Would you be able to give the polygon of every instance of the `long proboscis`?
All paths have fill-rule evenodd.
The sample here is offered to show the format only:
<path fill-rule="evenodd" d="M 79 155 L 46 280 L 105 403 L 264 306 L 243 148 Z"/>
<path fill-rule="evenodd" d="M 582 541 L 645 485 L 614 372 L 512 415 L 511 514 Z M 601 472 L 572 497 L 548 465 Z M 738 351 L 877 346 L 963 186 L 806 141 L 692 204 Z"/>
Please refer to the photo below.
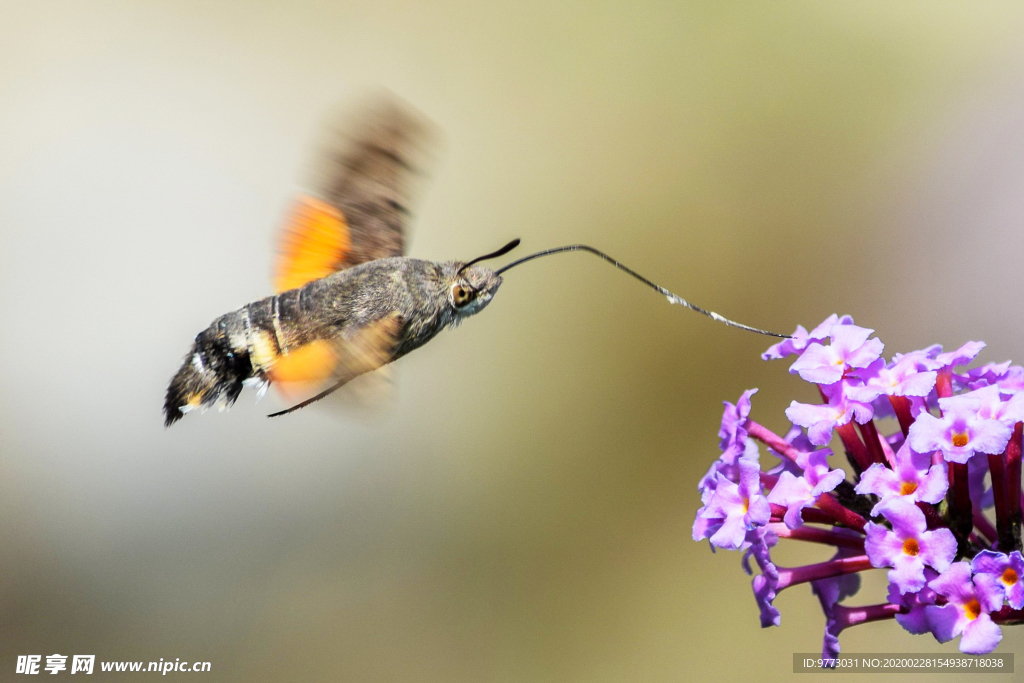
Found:
<path fill-rule="evenodd" d="M 495 271 L 499 275 L 515 267 L 532 260 L 551 255 L 566 252 L 582 251 L 590 253 L 598 257 L 658 292 L 667 298 L 670 303 L 682 306 L 726 325 L 767 336 L 790 339 L 790 335 L 781 334 L 746 325 L 729 319 L 715 312 L 702 308 L 675 294 L 650 280 L 601 251 L 587 245 L 575 244 L 541 251 L 521 258 Z"/>

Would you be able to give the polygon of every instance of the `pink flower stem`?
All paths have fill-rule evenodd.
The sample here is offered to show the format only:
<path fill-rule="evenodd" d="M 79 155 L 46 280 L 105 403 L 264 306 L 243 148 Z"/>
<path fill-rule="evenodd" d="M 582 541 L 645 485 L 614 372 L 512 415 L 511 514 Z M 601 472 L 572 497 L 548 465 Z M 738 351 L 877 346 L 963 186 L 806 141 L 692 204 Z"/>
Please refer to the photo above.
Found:
<path fill-rule="evenodd" d="M 1024 624 L 1024 610 L 1018 610 L 1012 609 L 1008 604 L 999 610 L 990 614 L 990 616 L 994 622 L 1011 625 Z"/>
<path fill-rule="evenodd" d="M 904 396 L 888 396 L 889 400 L 893 408 L 905 438 L 909 433 L 909 429 L 914 420 L 911 411 L 911 404 L 910 399 Z"/>
<path fill-rule="evenodd" d="M 887 603 L 852 607 L 841 605 L 836 605 L 832 608 L 834 617 L 840 626 L 840 630 L 844 630 L 848 627 L 864 623 L 894 618 L 900 611 L 900 605 Z"/>
<path fill-rule="evenodd" d="M 793 568 L 778 567 L 779 574 L 777 591 L 796 584 L 824 579 L 867 570 L 873 568 L 866 555 L 845 558 L 839 558 L 825 562 Z"/>
<path fill-rule="evenodd" d="M 748 419 L 746 426 L 748 435 L 760 441 L 779 454 L 787 458 L 795 463 L 802 452 L 788 443 L 781 437 L 758 423 Z"/>
<path fill-rule="evenodd" d="M 947 398 L 953 395 L 952 380 L 952 368 L 948 366 L 938 371 L 936 381 L 935 389 L 939 398 Z"/>
<path fill-rule="evenodd" d="M 841 524 L 859 531 L 863 531 L 867 522 L 863 517 L 842 505 L 829 492 L 821 495 L 816 499 L 815 504 L 818 508 L 833 516 Z"/>
<path fill-rule="evenodd" d="M 959 555 L 967 554 L 969 550 L 968 539 L 973 527 L 973 517 L 968 478 L 968 466 L 964 464 L 949 462 L 948 467 L 948 476 L 949 488 L 947 494 L 947 499 L 949 510 L 950 527 L 957 538 Z M 953 395 L 952 380 L 952 370 L 949 366 L 937 371 L 936 390 L 938 398 L 947 398 Z"/>
<path fill-rule="evenodd" d="M 992 542 L 998 538 L 1000 548 L 1012 548 L 1013 542 L 1012 526 L 1009 512 L 1006 470 L 1007 455 L 1005 451 L 1003 454 L 987 455 L 992 484 L 992 489 L 996 519 L 996 537 L 991 536 L 978 525 L 978 516 L 983 517 L 979 511 L 974 511 L 975 526 Z M 1007 450 L 1011 449 L 1013 438 L 1007 446 Z"/>
<path fill-rule="evenodd" d="M 895 453 L 892 448 L 892 447 L 884 436 L 880 436 L 879 441 L 880 445 L 886 461 L 888 462 L 890 469 L 896 470 L 896 460 Z"/>
<path fill-rule="evenodd" d="M 1024 423 L 1017 422 L 1006 451 L 1006 497 L 1008 504 L 1008 512 L 1010 525 L 1011 545 L 1004 546 L 1001 541 L 1000 549 L 1007 553 L 1014 549 L 1021 550 L 1021 525 L 1022 521 L 1021 500 L 1022 448 L 1024 450 Z"/>
<path fill-rule="evenodd" d="M 795 529 L 790 529 L 783 523 L 772 523 L 767 526 L 781 538 L 786 538 L 847 548 L 864 552 L 864 539 L 830 530 L 806 526 Z"/>
<path fill-rule="evenodd" d="M 863 424 L 857 424 L 861 435 L 871 455 L 874 462 L 880 463 L 884 463 L 888 462 L 890 468 L 895 469 L 894 455 L 889 448 L 891 458 L 887 457 L 882 445 L 882 440 L 873 419 L 869 421 Z"/>
<path fill-rule="evenodd" d="M 836 429 L 843 443 L 845 448 L 853 460 L 853 464 L 858 470 L 858 474 L 866 470 L 874 461 L 867 448 L 861 440 L 854 427 L 853 423 L 847 423 L 843 425 L 837 425 Z"/>
<path fill-rule="evenodd" d="M 962 555 L 967 553 L 966 541 L 973 528 L 974 518 L 969 492 L 967 464 L 949 463 L 948 468 L 949 490 L 947 494 L 947 500 L 949 504 L 949 512 L 950 528 L 957 537 L 959 551 Z"/>

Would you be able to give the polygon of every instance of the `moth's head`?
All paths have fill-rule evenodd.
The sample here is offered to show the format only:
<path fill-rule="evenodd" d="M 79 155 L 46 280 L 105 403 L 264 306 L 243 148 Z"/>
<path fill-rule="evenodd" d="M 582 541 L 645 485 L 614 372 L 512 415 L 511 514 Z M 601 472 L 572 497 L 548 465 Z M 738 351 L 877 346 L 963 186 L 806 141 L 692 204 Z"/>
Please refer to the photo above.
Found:
<path fill-rule="evenodd" d="M 478 312 L 487 306 L 502 283 L 502 278 L 492 270 L 481 266 L 472 266 L 466 267 L 460 263 L 455 263 L 452 276 L 447 279 L 447 293 L 448 301 L 459 318 L 467 317 Z"/>
<path fill-rule="evenodd" d="M 446 271 L 446 283 L 448 290 L 448 301 L 456 316 L 454 321 L 455 325 L 462 319 L 478 312 L 487 306 L 502 283 L 502 277 L 493 270 L 477 265 L 479 262 L 501 256 L 518 246 L 520 240 L 516 238 L 497 251 L 478 257 L 468 262 L 450 262 Z"/>

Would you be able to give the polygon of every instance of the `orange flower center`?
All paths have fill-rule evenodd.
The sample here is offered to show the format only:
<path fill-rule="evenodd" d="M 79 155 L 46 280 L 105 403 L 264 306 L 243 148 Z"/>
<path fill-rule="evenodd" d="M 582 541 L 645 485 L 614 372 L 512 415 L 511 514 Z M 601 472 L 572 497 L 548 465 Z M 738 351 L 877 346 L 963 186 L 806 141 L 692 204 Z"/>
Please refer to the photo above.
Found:
<path fill-rule="evenodd" d="M 915 492 L 917 488 L 917 484 L 913 482 L 902 482 L 900 489 L 900 495 L 904 495 L 903 496 L 911 494 Z"/>
<path fill-rule="evenodd" d="M 952 436 L 952 444 L 956 447 L 960 448 L 966 446 L 969 440 L 968 434 L 965 432 L 955 432 Z"/>
<path fill-rule="evenodd" d="M 903 546 L 902 548 L 904 553 L 911 556 L 915 556 L 919 554 L 920 549 L 917 540 L 913 538 L 908 538 L 903 542 Z"/>
<path fill-rule="evenodd" d="M 1007 586 L 1011 586 L 1017 583 L 1019 579 L 1018 574 L 1012 568 L 1008 567 L 1003 573 L 1001 577 L 1002 582 Z"/>
<path fill-rule="evenodd" d="M 750 503 L 749 499 L 744 499 L 743 501 L 742 508 L 745 515 L 748 512 L 749 508 L 749 503 Z"/>
<path fill-rule="evenodd" d="M 963 607 L 965 615 L 971 621 L 975 620 L 981 613 L 981 607 L 977 599 L 971 599 L 969 602 L 965 603 Z"/>

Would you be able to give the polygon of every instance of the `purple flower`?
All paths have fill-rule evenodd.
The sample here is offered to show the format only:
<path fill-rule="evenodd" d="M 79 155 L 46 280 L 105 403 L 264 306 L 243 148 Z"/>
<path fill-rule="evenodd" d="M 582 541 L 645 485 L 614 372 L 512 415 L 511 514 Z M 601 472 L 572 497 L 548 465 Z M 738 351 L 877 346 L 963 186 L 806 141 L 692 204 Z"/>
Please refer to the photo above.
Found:
<path fill-rule="evenodd" d="M 749 546 L 743 557 L 743 567 L 747 574 L 752 573 L 749 561 L 750 557 L 754 559 L 761 571 L 752 580 L 752 586 L 755 599 L 758 606 L 762 628 L 779 625 L 781 620 L 780 611 L 773 605 L 779 578 L 778 569 L 770 557 L 770 549 L 778 543 L 779 539 L 777 535 L 766 527 L 760 527 L 749 532 L 747 538 Z"/>
<path fill-rule="evenodd" d="M 982 417 L 979 413 L 983 401 L 974 392 L 940 399 L 939 404 L 944 416 L 940 418 L 927 413 L 921 413 L 909 430 L 909 440 L 912 448 L 922 454 L 940 450 L 948 462 L 965 463 L 976 453 L 997 454 L 1003 452 L 1012 433 L 1012 429 L 998 420 Z"/>
<path fill-rule="evenodd" d="M 773 602 L 777 594 L 777 573 L 773 576 L 768 571 L 754 576 L 752 580 L 752 587 L 755 599 L 759 609 L 760 621 L 762 628 L 770 626 L 778 626 L 781 622 L 781 615 L 778 609 L 774 606 Z"/>
<path fill-rule="evenodd" d="M 843 597 L 842 592 L 842 586 L 837 579 L 824 579 L 810 583 L 812 592 L 817 596 L 826 618 L 826 625 L 823 639 L 822 654 L 823 659 L 835 659 L 840 652 L 839 635 L 846 625 L 842 619 L 842 608 L 838 603 Z M 851 576 L 858 578 L 859 585 L 859 577 L 855 574 Z"/>
<path fill-rule="evenodd" d="M 831 439 L 834 427 L 849 423 L 852 419 L 860 423 L 870 420 L 872 416 L 870 405 L 844 400 L 840 392 L 836 392 L 829 400 L 828 404 L 805 404 L 793 401 L 785 412 L 787 417 L 793 424 L 806 428 L 810 442 L 815 445 L 820 446 L 827 444 Z"/>
<path fill-rule="evenodd" d="M 962 634 L 959 646 L 960 651 L 970 654 L 984 654 L 992 651 L 1002 639 L 1002 633 L 998 625 L 992 621 L 989 613 L 1001 608 L 1003 595 L 997 587 L 974 583 L 971 578 L 971 566 L 966 562 L 958 562 L 953 564 L 937 578 L 929 582 L 929 587 L 948 600 L 945 605 L 932 605 L 925 608 L 931 631 L 939 642 L 946 642 Z"/>
<path fill-rule="evenodd" d="M 840 652 L 839 635 L 843 630 L 859 621 L 857 611 L 840 605 L 840 601 L 852 596 L 858 592 L 861 582 L 858 574 L 854 573 L 810 582 L 812 591 L 818 598 L 826 619 L 826 625 L 823 640 L 823 659 L 835 659 Z M 850 556 L 851 551 L 840 549 L 832 560 Z"/>
<path fill-rule="evenodd" d="M 705 505 L 700 508 L 697 513 L 692 528 L 692 540 L 699 541 L 709 537 L 720 528 L 723 520 L 719 518 L 712 517 L 707 514 L 706 500 Z M 708 495 L 708 500 L 713 495 L 713 491 L 709 490 Z M 712 546 L 712 552 L 715 547 Z"/>
<path fill-rule="evenodd" d="M 782 340 L 761 354 L 766 360 L 796 355 L 789 371 L 818 386 L 823 404 L 791 402 L 785 413 L 794 427 L 783 437 L 750 419 L 752 390 L 743 393 L 735 405 L 726 402 L 719 432 L 721 455 L 700 482 L 701 505 L 693 525 L 694 540 L 709 539 L 711 547 L 740 550 L 745 572 L 760 570 L 751 580 L 762 626 L 780 625 L 781 616 L 773 601 L 788 587 L 810 583 L 825 616 L 824 657 L 837 656 L 841 632 L 854 625 L 894 619 L 911 634 L 930 632 L 943 642 L 959 637 L 962 652 L 990 652 L 1001 640 L 1000 623 L 1016 623 L 1017 610 L 1024 610 L 1024 554 L 1010 546 L 1019 540 L 1019 453 L 1009 440 L 1017 424 L 1024 422 L 1024 367 L 1005 362 L 965 369 L 986 345 L 973 341 L 946 353 L 939 344 L 884 360 L 882 342 L 847 316 L 832 315 L 810 332 L 800 325 L 791 339 Z M 776 566 L 772 550 L 782 540 L 833 546 L 837 554 L 829 561 L 794 567 Z M 860 587 L 859 572 L 886 567 L 889 593 L 880 603 L 855 606 L 840 604 Z M 837 436 L 852 467 L 859 474 L 855 488 L 845 483 L 843 469 L 832 469 L 827 444 Z M 779 457 L 779 464 L 760 472 L 760 444 Z M 993 489 L 1000 495 L 995 524 L 983 512 L 993 501 Z M 974 559 L 972 564 L 952 561 L 958 556 Z M 861 516 L 869 506 L 875 523 Z M 991 464 L 993 487 L 985 487 Z"/>
<path fill-rule="evenodd" d="M 942 352 L 942 346 L 939 344 L 935 344 L 924 349 L 911 351 L 906 353 L 896 353 L 893 358 L 893 362 L 900 362 L 912 357 L 916 367 L 920 370 L 937 370 L 939 366 L 937 366 L 934 360 L 936 356 Z"/>
<path fill-rule="evenodd" d="M 710 541 L 713 546 L 731 550 L 738 549 L 744 541 L 747 531 L 770 522 L 770 506 L 761 491 L 759 462 L 739 458 L 737 464 L 739 471 L 739 480 L 736 484 L 718 472 L 716 486 L 703 507 L 698 511 L 693 530 L 694 540 L 700 540 L 710 534 Z"/>
<path fill-rule="evenodd" d="M 802 583 L 838 579 L 835 585 L 836 597 L 851 594 L 859 588 L 859 581 L 840 579 L 842 575 L 852 574 L 870 568 L 870 562 L 865 555 L 851 555 L 847 550 L 841 549 L 831 561 L 792 568 L 778 567 L 764 555 L 764 561 L 759 555 L 754 555 L 763 572 L 753 578 L 754 595 L 761 612 L 762 626 L 778 625 L 780 620 L 778 610 L 773 606 L 773 601 L 782 590 Z M 852 623 L 847 621 L 843 627 Z"/>
<path fill-rule="evenodd" d="M 912 351 L 905 354 L 898 354 L 894 355 L 894 361 L 901 361 L 911 356 L 919 369 L 937 371 L 954 368 L 958 366 L 969 364 L 987 344 L 983 342 L 969 341 L 954 351 L 943 353 L 941 345 L 936 344 L 922 350 Z"/>
<path fill-rule="evenodd" d="M 833 313 L 823 322 L 809 333 L 803 326 L 798 325 L 792 336 L 772 346 L 762 354 L 762 359 L 766 360 L 779 359 L 795 354 L 801 353 L 809 343 L 822 341 L 828 337 L 834 326 L 852 324 L 854 319 L 847 315 L 840 317 Z"/>
<path fill-rule="evenodd" d="M 974 557 L 971 564 L 974 575 L 974 582 L 979 585 L 984 583 L 989 591 L 1001 590 L 1013 609 L 1024 609 L 1024 585 L 1021 580 L 1024 575 L 1024 559 L 1020 551 L 1014 551 L 1008 555 L 990 550 L 983 550 Z"/>
<path fill-rule="evenodd" d="M 793 426 L 783 438 L 783 441 L 791 446 L 798 451 L 805 453 L 811 453 L 815 448 L 810 442 L 801 428 L 797 426 Z M 774 476 L 779 476 L 782 472 L 787 471 L 797 476 L 802 474 L 803 468 L 799 465 L 791 458 L 781 454 L 769 446 L 768 449 L 771 454 L 779 458 L 780 462 L 773 467 L 767 470 L 767 473 Z"/>
<path fill-rule="evenodd" d="M 972 390 L 992 385 L 996 385 L 1010 374 L 1011 361 L 1006 361 L 1002 363 L 989 363 L 969 370 L 962 375 L 954 375 L 955 379 L 960 386 Z"/>
<path fill-rule="evenodd" d="M 920 371 L 915 357 L 905 356 L 887 366 L 882 359 L 878 359 L 866 368 L 857 371 L 856 376 L 863 383 L 858 386 L 850 386 L 847 390 L 848 397 L 863 402 L 870 402 L 881 396 L 902 396 L 927 397 L 934 387 L 937 375 L 936 371 Z"/>
<path fill-rule="evenodd" d="M 736 405 L 724 401 L 725 406 L 719 432 L 720 442 L 720 448 L 723 453 L 722 458 L 731 462 L 744 453 L 748 436 L 746 425 L 751 409 L 751 396 L 758 391 L 754 388 L 743 392 Z"/>
<path fill-rule="evenodd" d="M 823 449 L 805 455 L 802 459 L 803 475 L 798 477 L 787 471 L 783 471 L 767 497 L 768 502 L 788 507 L 783 520 L 788 528 L 795 529 L 803 524 L 801 513 L 802 509 L 812 505 L 821 494 L 831 491 L 845 479 L 845 472 L 839 469 L 830 470 L 827 460 L 832 451 Z"/>
<path fill-rule="evenodd" d="M 1024 390 L 1024 367 L 1012 365 L 1010 360 L 1002 363 L 991 363 L 969 370 L 963 375 L 955 376 L 958 383 L 971 390 L 991 385 L 997 385 L 1003 393 L 1013 394 Z"/>
<path fill-rule="evenodd" d="M 1010 367 L 1004 375 L 995 380 L 996 384 L 1006 393 L 1024 391 L 1024 367 L 1014 365 Z"/>
<path fill-rule="evenodd" d="M 718 479 L 717 475 L 722 474 L 727 479 L 734 482 L 738 481 L 739 473 L 737 466 L 737 460 L 742 459 L 758 462 L 760 454 L 757 443 L 748 438 L 745 443 L 743 452 L 737 458 L 734 450 L 724 454 L 714 461 L 706 473 L 698 483 L 698 488 L 702 493 L 702 499 L 705 492 L 713 492 L 717 485 Z"/>
<path fill-rule="evenodd" d="M 840 604 L 827 605 L 822 601 L 822 608 L 826 618 L 826 625 L 822 648 L 822 659 L 827 660 L 833 660 L 837 658 L 840 652 L 839 635 L 848 625 L 843 618 L 847 612 Z M 835 665 L 824 664 L 825 668 L 835 668 Z"/>
<path fill-rule="evenodd" d="M 858 592 L 861 586 L 860 574 L 856 573 L 850 573 L 810 582 L 813 591 L 818 597 L 822 605 L 834 606 L 841 601 L 854 595 Z M 856 556 L 859 551 L 848 548 L 838 548 L 833 560 Z M 859 535 L 849 530 L 837 528 L 836 533 L 853 537 L 859 537 Z"/>
<path fill-rule="evenodd" d="M 876 567 L 894 567 L 888 574 L 891 583 L 898 587 L 901 594 L 919 591 L 926 586 L 924 571 L 926 565 L 942 572 L 949 566 L 956 554 L 957 542 L 951 531 L 945 528 L 928 531 L 924 514 L 915 504 L 903 501 L 893 501 L 882 510 L 882 514 L 892 525 L 892 531 L 880 524 L 869 522 L 866 526 L 865 550 L 872 565 Z"/>
<path fill-rule="evenodd" d="M 979 401 L 978 415 L 982 418 L 999 420 L 1011 428 L 1016 422 L 1024 420 L 1024 394 L 1016 394 L 1004 401 L 1002 397 L 1003 392 L 998 385 L 988 385 L 960 396 L 972 396 Z"/>
<path fill-rule="evenodd" d="M 746 426 L 751 408 L 750 397 L 757 392 L 757 388 L 744 391 L 736 405 L 726 402 L 719 431 L 721 455 L 699 482 L 698 487 L 702 492 L 708 489 L 713 490 L 717 484 L 717 474 L 721 473 L 733 481 L 737 481 L 736 459 L 743 457 L 757 461 L 759 457 L 757 445 L 749 439 Z"/>
<path fill-rule="evenodd" d="M 943 464 L 932 465 L 930 456 L 913 451 L 906 441 L 896 454 L 896 466 L 894 470 L 878 463 L 871 465 L 862 475 L 855 489 L 857 494 L 873 494 L 880 498 L 871 511 L 872 516 L 876 515 L 890 503 L 897 500 L 904 500 L 914 503 L 918 502 L 939 503 L 945 495 L 948 488 L 947 469 Z"/>
<path fill-rule="evenodd" d="M 825 633 L 823 639 L 822 656 L 826 659 L 835 659 L 840 652 L 839 637 L 842 631 L 851 626 L 895 615 L 896 605 L 887 604 L 859 607 L 848 607 L 841 605 L 839 601 L 856 593 L 860 583 L 859 577 L 856 573 L 847 576 L 825 579 L 812 582 L 812 590 L 818 598 L 826 619 Z M 845 554 L 840 552 L 834 560 Z"/>
<path fill-rule="evenodd" d="M 744 545 L 744 551 L 741 561 L 744 572 L 749 575 L 753 574 L 750 562 L 752 558 L 763 571 L 769 566 L 774 567 L 770 555 L 770 550 L 778 543 L 779 538 L 770 524 L 756 528 L 748 532 Z"/>
<path fill-rule="evenodd" d="M 830 334 L 831 343 L 827 347 L 815 341 L 809 345 L 791 367 L 790 371 L 798 374 L 807 381 L 819 384 L 833 384 L 839 381 L 849 368 L 865 368 L 879 357 L 883 348 L 882 341 L 875 339 L 867 340 L 874 330 L 851 325 L 835 325 Z"/>
<path fill-rule="evenodd" d="M 959 366 L 968 364 L 973 361 L 976 357 L 986 346 L 985 342 L 975 341 L 969 341 L 954 351 L 943 353 L 938 353 L 934 356 L 929 369 L 940 370 L 947 368 L 951 369 Z M 942 347 L 938 347 L 940 351 Z"/>
<path fill-rule="evenodd" d="M 937 595 L 932 589 L 927 586 L 920 591 L 911 593 L 901 594 L 895 585 L 889 584 L 888 599 L 890 603 L 898 605 L 902 608 L 900 613 L 894 616 L 898 623 L 911 634 L 919 635 L 930 632 L 931 628 L 925 610 L 927 606 L 935 603 Z M 934 579 L 940 574 L 929 568 L 925 568 L 925 577 L 928 582 Z"/>

